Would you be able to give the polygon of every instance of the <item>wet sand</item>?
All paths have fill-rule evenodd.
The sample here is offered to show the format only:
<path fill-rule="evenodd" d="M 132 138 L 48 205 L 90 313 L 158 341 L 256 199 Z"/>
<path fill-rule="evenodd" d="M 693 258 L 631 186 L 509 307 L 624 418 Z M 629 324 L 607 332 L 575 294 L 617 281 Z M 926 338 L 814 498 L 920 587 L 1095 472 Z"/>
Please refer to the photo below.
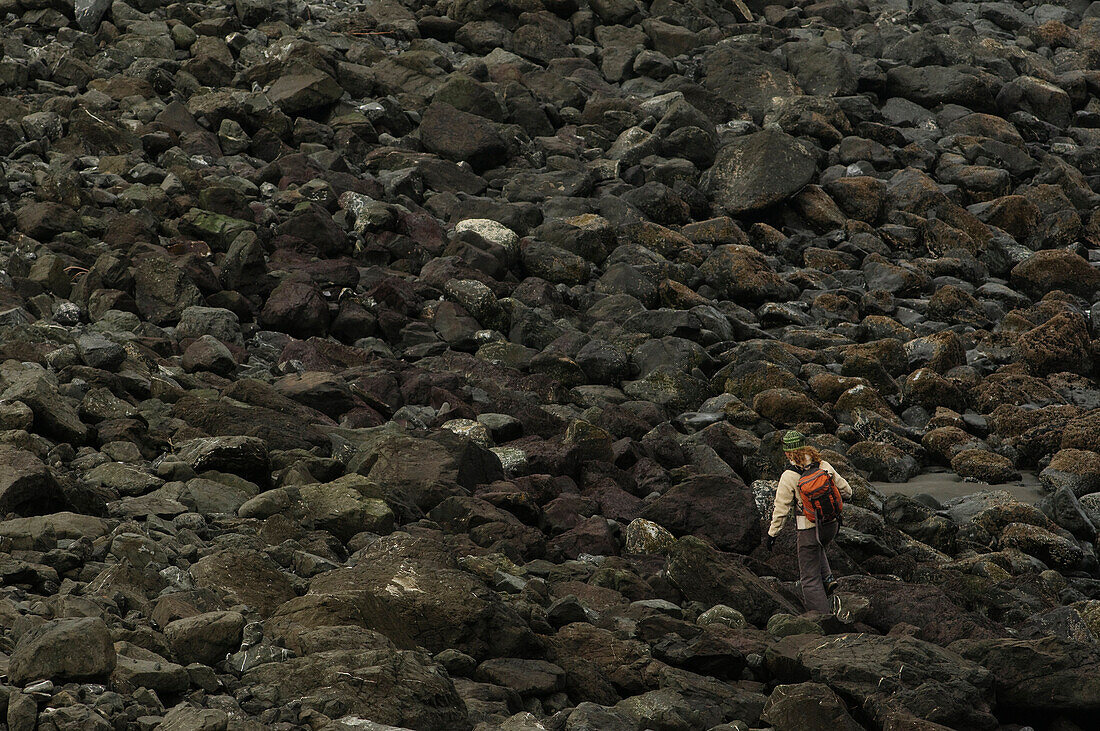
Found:
<path fill-rule="evenodd" d="M 941 502 L 954 498 L 990 490 L 1006 490 L 1016 499 L 1025 502 L 1034 503 L 1045 494 L 1034 471 L 1021 471 L 1021 479 L 1010 483 L 991 485 L 983 483 L 966 482 L 955 473 L 946 471 L 921 474 L 905 483 L 872 482 L 875 488 L 885 494 L 899 493 L 910 496 L 922 493 L 930 495 Z"/>

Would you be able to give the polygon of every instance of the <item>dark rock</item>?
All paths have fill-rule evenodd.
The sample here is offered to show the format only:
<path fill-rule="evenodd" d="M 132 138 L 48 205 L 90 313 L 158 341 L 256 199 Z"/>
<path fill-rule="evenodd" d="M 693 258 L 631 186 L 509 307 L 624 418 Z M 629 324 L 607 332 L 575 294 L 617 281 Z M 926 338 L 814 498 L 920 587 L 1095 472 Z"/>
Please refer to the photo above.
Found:
<path fill-rule="evenodd" d="M 1048 637 L 1035 640 L 990 639 L 960 640 L 952 645 L 952 649 L 970 661 L 978 663 L 989 671 L 999 704 L 1011 707 L 1025 707 L 1050 711 L 1090 711 L 1098 705 L 1098 691 L 1091 669 L 1097 664 L 1097 655 L 1092 646 Z"/>
<path fill-rule="evenodd" d="M 106 678 L 116 666 L 116 654 L 109 630 L 100 618 L 82 618 L 53 620 L 30 630 L 21 636 L 12 654 L 8 674 L 12 682 L 23 685 L 31 681 L 45 679 L 72 680 L 90 680 Z"/>
<path fill-rule="evenodd" d="M 1091 451 L 1071 448 L 1057 451 L 1045 469 L 1040 473 L 1039 478 L 1045 487 L 1052 492 L 1066 486 L 1078 497 L 1100 491 L 1100 455 Z"/>
<path fill-rule="evenodd" d="M 200 559 L 189 569 L 198 587 L 208 588 L 227 597 L 231 604 L 246 604 L 262 616 L 269 616 L 281 605 L 295 596 L 291 582 L 270 559 L 255 551 L 236 549 L 226 549 Z"/>
<path fill-rule="evenodd" d="M 972 70 L 946 66 L 929 65 L 920 67 L 902 66 L 887 71 L 887 90 L 893 95 L 905 98 L 930 108 L 938 104 L 956 104 L 978 111 L 991 111 L 994 107 L 994 92 L 989 79 Z"/>
<path fill-rule="evenodd" d="M 1100 291 L 1100 271 L 1073 252 L 1055 249 L 1039 251 L 1014 267 L 1011 272 L 1011 278 L 1013 285 L 1032 297 L 1038 298 L 1054 290 L 1060 290 L 1091 299 Z"/>
<path fill-rule="evenodd" d="M 1004 85 L 996 96 L 996 106 L 1006 115 L 1016 111 L 1021 111 L 1042 115 L 1043 119 L 1056 126 L 1063 128 L 1069 125 L 1072 115 L 1072 101 L 1066 92 L 1054 84 L 1031 76 L 1017 76 Z"/>
<path fill-rule="evenodd" d="M 447 159 L 457 162 L 465 161 L 479 171 L 498 166 L 506 162 L 508 151 L 503 139 L 491 123 L 479 116 L 461 111 L 443 102 L 435 102 L 424 112 L 419 131 L 421 141 L 425 148 Z"/>
<path fill-rule="evenodd" d="M 164 325 L 178 322 L 184 311 L 189 307 L 201 304 L 202 296 L 197 286 L 182 270 L 167 259 L 156 257 L 151 257 L 141 261 L 135 268 L 134 275 L 135 288 L 134 297 L 139 314 L 155 324 Z"/>
<path fill-rule="evenodd" d="M 825 731 L 833 729 L 841 729 L 855 731 L 862 728 L 849 714 L 844 703 L 828 686 L 808 682 L 791 685 L 779 685 L 773 690 L 763 711 L 762 718 L 780 731 L 793 731 L 805 729 L 807 731 Z"/>
<path fill-rule="evenodd" d="M 154 652 L 128 642 L 124 641 L 116 643 L 117 663 L 111 678 L 112 687 L 131 694 L 141 688 L 146 688 L 166 697 L 176 696 L 187 690 L 190 684 L 190 676 L 184 667 L 167 661 L 164 657 Z"/>
<path fill-rule="evenodd" d="M 474 576 L 458 569 L 455 561 L 438 543 L 387 537 L 364 549 L 358 565 L 322 574 L 311 581 L 309 596 L 281 607 L 278 613 L 280 621 L 295 621 L 299 611 L 314 625 L 347 624 L 319 607 L 312 612 L 306 611 L 311 602 L 330 601 L 335 608 L 345 604 L 359 615 L 356 624 L 382 632 L 401 648 L 420 645 L 437 652 L 447 648 L 455 648 L 476 658 L 520 656 L 533 640 L 531 632 L 516 613 Z M 389 551 L 404 545 L 403 555 Z"/>
<path fill-rule="evenodd" d="M 191 343 L 184 352 L 181 363 L 186 372 L 207 371 L 223 376 L 229 376 L 237 369 L 237 363 L 229 349 L 220 341 L 209 335 L 204 335 Z"/>
<path fill-rule="evenodd" d="M 676 535 L 694 535 L 706 539 L 720 550 L 743 553 L 748 553 L 760 543 L 759 523 L 755 518 L 755 507 L 751 491 L 739 480 L 733 477 L 705 475 L 692 478 L 675 486 L 651 503 L 642 511 L 641 516 L 671 531 Z"/>
<path fill-rule="evenodd" d="M 254 437 L 233 436 L 229 437 L 202 438 L 190 440 L 179 445 L 176 451 L 176 458 L 187 464 L 197 473 L 210 470 L 235 474 L 262 486 L 267 484 L 270 477 L 270 463 L 267 446 L 262 440 Z"/>
<path fill-rule="evenodd" d="M 271 449 L 309 449 L 315 446 L 328 445 L 328 438 L 314 423 L 325 418 L 317 413 L 312 419 L 308 411 L 289 408 L 284 404 L 276 402 L 271 404 L 274 408 L 240 403 L 237 399 L 245 395 L 241 389 L 234 393 L 228 393 L 229 399 L 209 400 L 186 395 L 172 405 L 172 415 L 207 434 L 217 436 L 238 436 L 254 437 L 264 440 Z"/>
<path fill-rule="evenodd" d="M 194 662 L 214 666 L 240 647 L 242 632 L 245 622 L 244 617 L 236 612 L 210 612 L 180 619 L 170 623 L 164 629 L 165 636 L 172 650 L 173 657 L 182 663 L 187 664 Z"/>
<path fill-rule="evenodd" d="M 1032 373 L 1042 376 L 1057 372 L 1090 373 L 1093 367 L 1091 343 L 1085 318 L 1076 312 L 1064 312 L 1056 315 L 1039 326 L 1020 335 L 1015 347 L 1018 359 L 1027 364 Z"/>
<path fill-rule="evenodd" d="M 262 320 L 266 327 L 302 337 L 323 333 L 327 330 L 330 321 L 328 307 L 318 287 L 308 278 L 292 276 L 286 278 L 272 292 L 267 301 L 261 314 Z"/>
<path fill-rule="evenodd" d="M 324 107 L 338 101 L 344 92 L 339 83 L 328 74 L 313 68 L 306 68 L 297 73 L 291 73 L 279 77 L 267 90 L 267 95 L 270 100 L 281 107 L 287 114 L 294 115 Z"/>
<path fill-rule="evenodd" d="M 718 247 L 700 267 L 699 272 L 706 282 L 717 289 L 724 298 L 749 303 L 794 299 L 797 291 L 794 286 L 782 280 L 759 252 L 746 245 L 727 245 Z"/>
<path fill-rule="evenodd" d="M 871 479 L 892 482 L 906 482 L 921 471 L 916 459 L 893 445 L 879 442 L 863 441 L 852 446 L 846 455 L 853 465 L 870 473 Z"/>
<path fill-rule="evenodd" d="M 41 203 L 32 203 L 19 209 L 16 213 L 16 221 L 20 231 L 33 238 L 41 240 L 49 240 L 59 233 L 79 229 L 82 224 L 77 213 L 71 209 L 58 203 L 43 202 Z"/>
<path fill-rule="evenodd" d="M 63 492 L 49 468 L 31 453 L 11 445 L 0 445 L 0 512 L 7 513 L 13 512 L 28 515 L 52 513 L 64 508 L 67 503 Z"/>
<path fill-rule="evenodd" d="M 105 0 L 75 0 L 73 8 L 76 21 L 82 30 L 88 33 L 94 33 L 98 28 L 102 19 L 110 8 L 110 3 Z"/>
<path fill-rule="evenodd" d="M 960 725 L 976 729 L 994 729 L 998 725 L 990 710 L 993 680 L 989 671 L 951 651 L 911 637 L 878 637 L 866 634 L 855 633 L 816 639 L 797 637 L 788 638 L 777 647 L 768 651 L 769 666 L 779 670 L 781 653 L 789 650 L 793 655 L 793 664 L 813 681 L 824 684 L 860 703 L 864 712 L 884 724 L 896 714 L 909 715 L 951 728 Z M 884 688 L 880 682 L 883 677 L 900 676 L 902 665 L 913 673 Z M 789 674 L 784 670 L 779 673 L 782 678 Z"/>
<path fill-rule="evenodd" d="M 709 172 L 706 187 L 715 208 L 724 213 L 735 215 L 758 210 L 784 201 L 810 182 L 816 170 L 815 159 L 806 147 L 794 138 L 780 132 L 762 131 L 733 141 L 719 150 L 713 166 Z"/>
<path fill-rule="evenodd" d="M 1017 478 L 1019 474 L 1010 459 L 995 453 L 978 449 L 968 449 L 959 452 L 951 460 L 951 468 L 961 476 L 990 484 L 1001 484 Z"/>
<path fill-rule="evenodd" d="M 868 600 L 869 604 L 863 622 L 884 632 L 902 623 L 920 627 L 915 636 L 923 640 L 946 646 L 958 639 L 999 637 L 1003 634 L 993 622 L 975 613 L 967 611 L 941 589 L 934 586 L 891 581 L 870 577 L 849 577 L 844 579 L 843 589 Z"/>
<path fill-rule="evenodd" d="M 513 689 L 522 696 L 546 696 L 564 687 L 564 670 L 552 663 L 540 660 L 526 660 L 514 658 L 500 658 L 485 661 L 477 667 L 476 675 L 481 680 Z"/>
<path fill-rule="evenodd" d="M 1038 501 L 1037 506 L 1059 526 L 1069 531 L 1082 540 L 1091 542 L 1095 541 L 1097 534 L 1096 528 L 1088 516 L 1082 509 L 1076 497 L 1071 489 L 1067 487 L 1062 487 Z"/>
<path fill-rule="evenodd" d="M 466 709 L 450 678 L 422 652 L 387 649 L 332 649 L 281 662 L 265 663 L 246 673 L 241 682 L 283 703 L 308 695 L 325 708 L 340 708 L 338 712 L 392 726 L 421 728 L 427 731 L 471 730 Z M 376 681 L 364 684 L 354 680 L 368 672 Z"/>
<path fill-rule="evenodd" d="M 698 538 L 687 537 L 681 539 L 669 549 L 667 571 L 670 578 L 690 600 L 713 604 L 724 604 L 738 610 L 753 624 L 764 625 L 769 617 L 777 611 L 784 611 L 795 614 L 799 611 L 749 571 L 736 556 L 717 551 Z"/>

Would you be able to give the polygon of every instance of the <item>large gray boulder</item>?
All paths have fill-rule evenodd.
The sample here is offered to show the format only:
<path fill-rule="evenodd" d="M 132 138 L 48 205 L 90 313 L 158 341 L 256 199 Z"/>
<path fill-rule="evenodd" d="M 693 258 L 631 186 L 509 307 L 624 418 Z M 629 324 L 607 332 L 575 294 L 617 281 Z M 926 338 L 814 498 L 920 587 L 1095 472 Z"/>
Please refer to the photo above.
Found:
<path fill-rule="evenodd" d="M 753 624 L 763 627 L 771 615 L 777 612 L 800 613 L 800 609 L 796 608 L 763 580 L 754 575 L 738 556 L 718 551 L 699 538 L 688 536 L 677 541 L 668 551 L 667 575 L 687 599 L 711 605 L 722 604 L 737 609 Z"/>
<path fill-rule="evenodd" d="M 466 707 L 447 673 L 421 652 L 389 649 L 355 649 L 351 650 L 328 650 L 278 663 L 266 663 L 244 674 L 242 683 L 283 704 L 292 700 L 318 712 L 339 709 L 345 714 L 401 728 L 413 728 L 425 731 L 466 731 L 471 728 Z"/>
<path fill-rule="evenodd" d="M 361 551 L 355 566 L 327 572 L 313 579 L 307 596 L 280 608 L 278 615 L 296 615 L 318 626 L 348 624 L 344 609 L 337 611 L 333 607 L 354 608 L 355 624 L 383 633 L 399 647 L 408 648 L 423 647 L 434 653 L 453 647 L 476 658 L 509 656 L 520 657 L 531 648 L 534 637 L 524 621 L 477 577 L 460 569 L 454 558 L 441 544 L 434 541 L 395 534 L 377 541 Z M 303 613 L 298 609 L 303 602 L 316 603 L 317 609 Z"/>
<path fill-rule="evenodd" d="M 115 648 L 109 630 L 103 620 L 97 617 L 53 620 L 30 630 L 20 638 L 11 657 L 8 673 L 9 681 L 19 685 L 42 679 L 71 680 L 105 679 L 114 670 L 117 660 Z"/>
<path fill-rule="evenodd" d="M 816 172 L 816 164 L 813 154 L 802 142 L 784 133 L 772 130 L 764 130 L 735 140 L 721 148 L 707 176 L 706 188 L 714 209 L 718 212 L 734 216 L 763 209 L 785 201 L 811 182 Z"/>
<path fill-rule="evenodd" d="M 991 711 L 994 681 L 989 671 L 977 663 L 947 649 L 910 637 L 877 636 L 854 633 L 822 637 L 798 635 L 785 638 L 767 649 L 766 662 L 780 680 L 799 681 L 808 677 L 814 682 L 827 685 L 842 696 L 860 704 L 862 711 L 874 721 L 876 727 L 889 727 L 898 720 L 911 716 L 948 727 L 991 731 L 999 726 Z"/>
<path fill-rule="evenodd" d="M 95 33 L 105 15 L 112 5 L 112 0 L 74 0 L 73 6 L 74 16 L 81 29 L 87 33 Z"/>
<path fill-rule="evenodd" d="M 30 452 L 8 444 L 0 444 L 0 513 L 40 514 L 53 512 L 66 506 L 67 502 L 60 486 L 54 477 L 49 467 Z"/>

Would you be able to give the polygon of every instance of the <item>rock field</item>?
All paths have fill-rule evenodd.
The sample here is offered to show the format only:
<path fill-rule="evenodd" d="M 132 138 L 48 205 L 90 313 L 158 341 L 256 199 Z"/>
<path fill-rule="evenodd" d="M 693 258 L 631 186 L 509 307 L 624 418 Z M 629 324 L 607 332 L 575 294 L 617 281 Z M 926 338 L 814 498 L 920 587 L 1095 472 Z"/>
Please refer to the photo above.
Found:
<path fill-rule="evenodd" d="M 294 0 L 0 0 L 0 719 L 9 731 L 394 731 L 1051 730 L 1096 729 L 1100 687 L 1100 2 L 941 2 L 930 0 L 386 0 L 309 4 Z M 801 615 L 792 529 L 768 552 L 761 544 L 788 427 L 806 432 L 856 488 L 832 556 L 849 616 Z M 932 467 L 974 480 L 974 494 L 949 500 L 882 494 L 869 481 L 902 482 Z M 1018 480 L 1020 470 L 1038 472 L 1045 494 L 1035 506 L 980 486 Z"/>

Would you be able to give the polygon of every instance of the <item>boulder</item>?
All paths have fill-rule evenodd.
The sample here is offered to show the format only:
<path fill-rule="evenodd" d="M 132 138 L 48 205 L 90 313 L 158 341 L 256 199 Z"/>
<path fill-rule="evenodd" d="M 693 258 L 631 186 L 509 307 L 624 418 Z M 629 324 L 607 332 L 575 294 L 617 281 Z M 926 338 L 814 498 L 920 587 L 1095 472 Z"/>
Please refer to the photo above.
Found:
<path fill-rule="evenodd" d="M 308 68 L 300 72 L 284 74 L 274 81 L 266 92 L 269 99 L 289 115 L 295 115 L 310 110 L 315 110 L 332 104 L 340 99 L 344 92 L 339 83 L 328 74 L 313 68 Z"/>
<path fill-rule="evenodd" d="M 161 722 L 154 727 L 154 731 L 224 731 L 228 727 L 229 717 L 227 713 L 220 710 L 199 708 L 182 702 L 166 713 Z"/>
<path fill-rule="evenodd" d="M 306 514 L 305 523 L 319 529 L 328 531 L 342 541 L 346 541 L 356 534 L 366 531 L 385 535 L 392 531 L 394 526 L 394 513 L 384 501 L 370 494 L 372 485 L 364 485 L 365 479 L 353 474 L 330 483 L 301 485 L 297 489 Z"/>
<path fill-rule="evenodd" d="M 319 288 L 306 276 L 291 275 L 278 284 L 269 296 L 261 314 L 262 321 L 267 328 L 303 338 L 327 332 L 330 321 L 330 315 L 327 304 Z"/>
<path fill-rule="evenodd" d="M 1046 489 L 1052 492 L 1066 486 L 1078 497 L 1093 493 L 1100 492 L 1100 454 L 1092 451 L 1072 448 L 1059 450 L 1051 459 L 1048 465 L 1039 474 L 1040 481 Z"/>
<path fill-rule="evenodd" d="M 1009 708 L 1025 708 L 1055 712 L 1095 712 L 1100 706 L 1100 685 L 1096 671 L 1100 658 L 1094 643 L 1087 644 L 1050 637 L 1028 640 L 998 639 L 958 640 L 950 648 L 971 662 L 977 663 L 989 671 L 999 706 Z"/>
<path fill-rule="evenodd" d="M 1061 249 L 1039 250 L 1025 260 L 1014 266 L 1010 274 L 1011 284 L 1033 298 L 1039 298 L 1053 290 L 1060 290 L 1083 297 L 1091 301 L 1100 291 L 1100 270 L 1092 266 L 1077 253 Z"/>
<path fill-rule="evenodd" d="M 996 97 L 996 106 L 1007 116 L 1013 112 L 1020 111 L 1038 115 L 1055 126 L 1063 128 L 1069 125 L 1073 111 L 1073 104 L 1067 92 L 1053 83 L 1029 75 L 1021 75 L 1013 78 L 1001 88 Z"/>
<path fill-rule="evenodd" d="M 1092 347 L 1087 324 L 1083 316 L 1077 312 L 1067 311 L 1058 314 L 1037 327 L 1020 334 L 1014 346 L 1019 361 L 1025 363 L 1034 375 L 1043 376 L 1059 372 L 1069 372 L 1087 375 L 1093 371 Z"/>
<path fill-rule="evenodd" d="M 769 649 L 766 655 L 768 665 L 783 681 L 797 675 L 825 685 L 861 706 L 863 712 L 878 725 L 887 723 L 891 716 L 901 713 L 951 728 L 963 727 L 991 731 L 999 726 L 991 711 L 993 692 L 993 675 L 982 666 L 949 650 L 912 637 L 877 636 L 854 633 L 817 638 L 789 637 Z M 885 684 L 883 678 L 894 678 Z"/>
<path fill-rule="evenodd" d="M 147 688 L 164 697 L 175 697 L 186 691 L 190 685 L 190 677 L 188 671 L 183 666 L 170 662 L 156 653 L 125 641 L 115 643 L 117 663 L 111 677 L 112 686 L 121 692 L 132 693 L 141 688 Z"/>
<path fill-rule="evenodd" d="M 503 468 L 498 457 L 491 451 L 452 431 L 444 429 L 424 438 L 387 426 L 369 430 L 359 430 L 353 453 L 347 464 L 347 472 L 364 475 L 369 481 L 382 486 L 388 504 L 404 503 L 426 511 L 431 509 L 445 496 L 436 486 L 447 483 L 456 484 L 469 489 L 504 478 Z"/>
<path fill-rule="evenodd" d="M 277 663 L 266 663 L 245 673 L 241 679 L 242 684 L 280 704 L 292 701 L 300 702 L 303 709 L 369 719 L 380 724 L 431 731 L 468 731 L 472 728 L 465 705 L 448 675 L 426 655 L 417 651 L 386 649 L 352 649 L 323 651 Z M 362 682 L 363 677 L 370 677 L 372 682 Z"/>
<path fill-rule="evenodd" d="M 357 624 L 385 634 L 399 647 L 409 648 L 422 646 L 435 653 L 451 647 L 477 658 L 520 656 L 533 640 L 530 630 L 516 613 L 476 577 L 457 568 L 457 561 L 439 544 L 421 539 L 395 537 L 380 539 L 361 551 L 357 565 L 319 575 L 312 580 L 306 599 L 331 598 L 355 608 L 359 617 Z M 292 602 L 279 610 L 279 616 L 290 616 L 296 604 Z M 322 626 L 328 621 L 322 616 L 311 621 Z"/>
<path fill-rule="evenodd" d="M 720 148 L 708 175 L 706 189 L 716 210 L 731 216 L 761 210 L 785 201 L 811 182 L 816 170 L 815 160 L 809 149 L 795 138 L 781 132 L 766 130 L 739 138 Z"/>
<path fill-rule="evenodd" d="M 650 554 L 658 554 L 666 552 L 674 543 L 676 539 L 670 531 L 655 522 L 641 518 L 635 518 L 627 527 L 625 531 L 625 551 L 629 553 Z M 0 535 L 2 535 L 2 524 L 0 524 Z"/>
<path fill-rule="evenodd" d="M 946 647 L 956 640 L 971 638 L 994 638 L 1004 635 L 997 625 L 985 617 L 964 608 L 941 588 L 929 585 L 887 580 L 866 576 L 844 577 L 843 590 L 863 598 L 870 602 L 863 614 L 863 622 L 882 632 L 888 632 L 897 625 L 905 624 L 920 628 L 915 634 L 916 638 Z"/>
<path fill-rule="evenodd" d="M 75 19 L 82 30 L 87 33 L 94 33 L 98 28 L 101 21 L 112 4 L 106 0 L 74 0 L 73 10 Z"/>
<path fill-rule="evenodd" d="M 1004 456 L 996 453 L 980 449 L 964 449 L 951 458 L 951 468 L 961 476 L 990 484 L 1002 484 L 1018 478 L 1019 474 L 1011 460 Z"/>
<path fill-rule="evenodd" d="M 110 632 L 103 620 L 97 617 L 52 620 L 29 630 L 20 637 L 11 656 L 8 673 L 9 680 L 22 686 L 31 681 L 46 679 L 67 680 L 101 680 L 109 676 L 116 666 L 117 656 Z"/>
<path fill-rule="evenodd" d="M 643 509 L 641 516 L 669 530 L 675 535 L 694 535 L 707 540 L 720 550 L 749 554 L 760 542 L 760 527 L 751 490 L 735 476 L 703 475 L 691 478 L 671 488 Z"/>
<path fill-rule="evenodd" d="M 698 538 L 690 536 L 678 540 L 668 551 L 667 571 L 669 578 L 688 599 L 712 605 L 723 604 L 739 611 L 754 625 L 763 626 L 771 615 L 780 610 L 798 615 L 798 610 L 748 569 L 737 556 L 716 550 Z"/>
<path fill-rule="evenodd" d="M 186 349 L 181 360 L 181 364 L 186 372 L 192 373 L 198 371 L 208 371 L 223 376 L 231 376 L 237 367 L 237 363 L 231 352 L 222 342 L 210 335 L 203 335 L 192 342 Z"/>
<path fill-rule="evenodd" d="M 67 501 L 60 486 L 47 466 L 32 453 L 8 444 L 0 444 L 0 512 L 7 514 L 13 512 L 25 515 L 33 515 L 54 512 L 67 506 Z"/>
<path fill-rule="evenodd" d="M 186 309 L 202 303 L 202 296 L 199 289 L 182 268 L 175 266 L 168 258 L 150 257 L 137 264 L 134 269 L 134 300 L 140 315 L 154 324 L 161 325 L 168 325 L 177 323 Z"/>
<path fill-rule="evenodd" d="M 854 466 L 869 473 L 870 479 L 900 483 L 905 482 L 920 473 L 920 466 L 916 459 L 892 444 L 870 441 L 861 441 L 851 446 L 846 456 Z"/>
<path fill-rule="evenodd" d="M 849 714 L 845 704 L 829 686 L 817 683 L 808 682 L 795 684 L 775 686 L 763 711 L 762 718 L 779 731 L 858 731 L 863 728 Z"/>
<path fill-rule="evenodd" d="M 1037 505 L 1052 521 L 1083 541 L 1094 542 L 1097 536 L 1097 529 L 1087 514 L 1082 508 L 1073 491 L 1068 487 L 1062 486 L 1050 494 L 1040 499 Z"/>
<path fill-rule="evenodd" d="M 426 109 L 420 123 L 419 133 L 421 142 L 426 149 L 446 159 L 458 162 L 466 161 L 478 172 L 501 165 L 507 160 L 508 150 L 504 140 L 491 122 L 480 116 L 459 110 L 442 101 L 435 101 Z"/>
<path fill-rule="evenodd" d="M 262 616 L 269 616 L 281 605 L 296 595 L 290 581 L 269 558 L 256 551 L 245 549 L 228 548 L 217 552 L 200 559 L 191 566 L 190 572 L 197 586 L 210 589 L 225 596 L 231 604 L 246 604 Z"/>
<path fill-rule="evenodd" d="M 1038 559 L 1056 571 L 1070 571 L 1085 570 L 1096 565 L 1097 560 L 1094 552 L 1084 548 L 1067 535 L 1059 535 L 1039 525 L 1023 523 L 1011 523 L 1005 527 L 1001 534 L 1000 540 L 1003 547 L 1015 548 Z"/>
<path fill-rule="evenodd" d="M 496 658 L 485 661 L 478 666 L 475 675 L 479 680 L 512 689 L 522 696 L 545 696 L 564 688 L 565 671 L 555 664 L 541 660 L 530 660 L 515 658 Z"/>
<path fill-rule="evenodd" d="M 759 252 L 747 245 L 733 244 L 717 247 L 701 266 L 698 272 L 704 281 L 716 289 L 723 298 L 738 302 L 755 304 L 759 302 L 794 299 L 797 295 L 797 288 L 781 279 Z"/>
<path fill-rule="evenodd" d="M 270 477 L 270 461 L 267 446 L 264 441 L 256 437 L 236 436 L 200 438 L 185 441 L 176 448 L 176 457 L 198 473 L 210 470 L 238 475 L 261 486 L 268 484 Z"/>
<path fill-rule="evenodd" d="M 85 536 L 94 541 L 107 535 L 110 530 L 106 521 L 97 517 L 67 512 L 61 512 L 48 515 L 11 519 L 0 523 L 0 537 L 10 541 L 12 550 L 31 550 L 36 548 L 50 550 L 55 547 L 57 540 L 76 540 Z"/>
<path fill-rule="evenodd" d="M 198 663 L 214 666 L 240 647 L 243 627 L 245 622 L 244 617 L 237 612 L 222 612 L 218 611 L 199 614 L 171 622 L 164 629 L 165 636 L 172 650 L 173 657 L 183 664 Z"/>

